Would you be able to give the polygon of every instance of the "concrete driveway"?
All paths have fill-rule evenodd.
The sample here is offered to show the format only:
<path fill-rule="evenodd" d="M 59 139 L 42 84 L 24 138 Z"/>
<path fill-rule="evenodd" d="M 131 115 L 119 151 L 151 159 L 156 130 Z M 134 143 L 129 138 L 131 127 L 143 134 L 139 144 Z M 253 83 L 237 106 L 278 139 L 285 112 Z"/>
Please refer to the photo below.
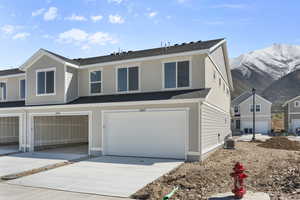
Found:
<path fill-rule="evenodd" d="M 71 160 L 78 159 L 82 157 L 85 157 L 87 155 L 79 154 L 65 154 L 42 152 L 35 152 L 33 153 L 21 153 L 5 156 L 0 157 L 0 177 L 7 175 L 9 175 L 22 172 L 39 168 Z"/>
<path fill-rule="evenodd" d="M 93 159 L 72 164 L 36 174 L 18 179 L 10 181 L 7 183 L 27 186 L 54 189 L 68 191 L 113 196 L 124 197 L 128 197 L 149 183 L 182 164 L 184 162 L 177 160 L 144 158 L 124 157 L 103 156 L 98 158 Z"/>
<path fill-rule="evenodd" d="M 3 155 L 14 153 L 15 153 L 19 152 L 19 148 L 18 145 L 7 145 L 3 146 L 5 145 L 0 145 L 0 156 Z"/>

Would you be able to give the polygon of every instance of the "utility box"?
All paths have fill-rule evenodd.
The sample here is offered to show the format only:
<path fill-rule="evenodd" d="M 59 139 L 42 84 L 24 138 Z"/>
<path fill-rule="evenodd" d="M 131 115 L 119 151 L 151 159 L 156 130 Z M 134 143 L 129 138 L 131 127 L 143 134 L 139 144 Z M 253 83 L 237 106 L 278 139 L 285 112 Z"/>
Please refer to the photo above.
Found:
<path fill-rule="evenodd" d="M 224 147 L 226 149 L 235 149 L 235 140 L 234 142 L 233 138 L 229 138 L 225 140 Z"/>

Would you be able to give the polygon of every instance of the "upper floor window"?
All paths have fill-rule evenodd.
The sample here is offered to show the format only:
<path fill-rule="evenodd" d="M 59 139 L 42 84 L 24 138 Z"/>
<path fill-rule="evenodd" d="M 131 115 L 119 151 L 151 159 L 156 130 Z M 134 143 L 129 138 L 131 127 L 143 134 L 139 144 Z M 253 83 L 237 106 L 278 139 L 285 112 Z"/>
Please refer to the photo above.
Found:
<path fill-rule="evenodd" d="M 139 90 L 139 67 L 135 66 L 133 67 L 126 67 L 118 68 L 117 73 L 117 91 L 119 92 L 134 91 Z"/>
<path fill-rule="evenodd" d="M 189 61 L 180 61 L 178 62 L 172 62 L 164 63 L 164 88 L 174 88 L 189 87 L 190 85 L 190 65 Z"/>
<path fill-rule="evenodd" d="M 216 79 L 216 71 L 214 71 L 213 74 L 213 79 Z"/>
<path fill-rule="evenodd" d="M 234 112 L 237 113 L 239 112 L 239 106 L 235 105 L 237 106 L 234 106 Z"/>
<path fill-rule="evenodd" d="M 294 107 L 300 107 L 300 101 L 295 101 L 294 103 Z"/>
<path fill-rule="evenodd" d="M 37 95 L 51 95 L 55 94 L 55 70 L 53 69 L 48 69 L 44 70 L 38 70 L 37 73 Z"/>
<path fill-rule="evenodd" d="M 221 79 L 221 78 L 219 78 L 219 86 L 221 86 L 221 82 L 222 84 Z"/>
<path fill-rule="evenodd" d="M 19 85 L 19 93 L 20 99 L 25 99 L 26 93 L 25 79 L 21 79 L 23 80 L 20 80 Z"/>
<path fill-rule="evenodd" d="M 5 101 L 7 98 L 7 89 L 6 82 L 0 82 L 0 101 Z"/>
<path fill-rule="evenodd" d="M 91 72 L 90 73 L 90 93 L 93 94 L 97 94 L 101 93 L 102 89 L 102 72 L 100 71 L 93 71 Z"/>
<path fill-rule="evenodd" d="M 256 106 L 255 112 L 260 112 L 261 110 L 261 105 L 259 104 L 254 105 Z M 253 112 L 253 105 L 254 104 L 250 105 L 250 112 Z"/>

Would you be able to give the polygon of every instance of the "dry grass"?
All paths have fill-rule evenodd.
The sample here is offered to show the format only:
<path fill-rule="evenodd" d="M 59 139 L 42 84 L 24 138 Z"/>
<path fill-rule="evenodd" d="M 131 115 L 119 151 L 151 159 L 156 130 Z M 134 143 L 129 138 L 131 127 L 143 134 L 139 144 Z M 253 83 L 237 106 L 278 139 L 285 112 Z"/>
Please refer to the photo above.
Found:
<path fill-rule="evenodd" d="M 268 192 L 274 200 L 279 198 L 279 196 L 287 196 L 290 198 L 297 193 L 297 189 L 300 190 L 300 180 L 298 179 L 300 175 L 300 152 L 274 149 L 259 147 L 259 143 L 239 142 L 236 146 L 236 150 L 231 150 L 219 149 L 203 162 L 186 163 L 182 164 L 179 168 L 160 178 L 136 193 L 133 197 L 140 199 L 160 199 L 169 192 L 176 186 L 180 187 L 179 191 L 175 194 L 174 199 L 206 199 L 212 194 L 231 191 L 232 187 L 232 179 L 229 174 L 232 172 L 232 168 L 236 161 L 240 161 L 247 169 L 246 173 L 250 176 L 246 179 L 247 190 Z"/>

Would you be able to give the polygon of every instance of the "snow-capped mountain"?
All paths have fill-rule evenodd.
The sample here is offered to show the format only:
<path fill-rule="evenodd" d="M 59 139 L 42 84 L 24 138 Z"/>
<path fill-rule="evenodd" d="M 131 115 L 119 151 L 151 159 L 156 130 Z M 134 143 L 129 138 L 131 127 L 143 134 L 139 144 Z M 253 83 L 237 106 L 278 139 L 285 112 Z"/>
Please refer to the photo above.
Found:
<path fill-rule="evenodd" d="M 239 72 L 244 76 L 242 77 L 248 78 L 252 75 L 253 71 L 262 75 L 265 73 L 269 74 L 272 78 L 276 80 L 289 73 L 297 69 L 300 69 L 300 46 L 294 45 L 279 44 L 275 44 L 267 48 L 250 52 L 230 60 L 231 68 Z"/>

